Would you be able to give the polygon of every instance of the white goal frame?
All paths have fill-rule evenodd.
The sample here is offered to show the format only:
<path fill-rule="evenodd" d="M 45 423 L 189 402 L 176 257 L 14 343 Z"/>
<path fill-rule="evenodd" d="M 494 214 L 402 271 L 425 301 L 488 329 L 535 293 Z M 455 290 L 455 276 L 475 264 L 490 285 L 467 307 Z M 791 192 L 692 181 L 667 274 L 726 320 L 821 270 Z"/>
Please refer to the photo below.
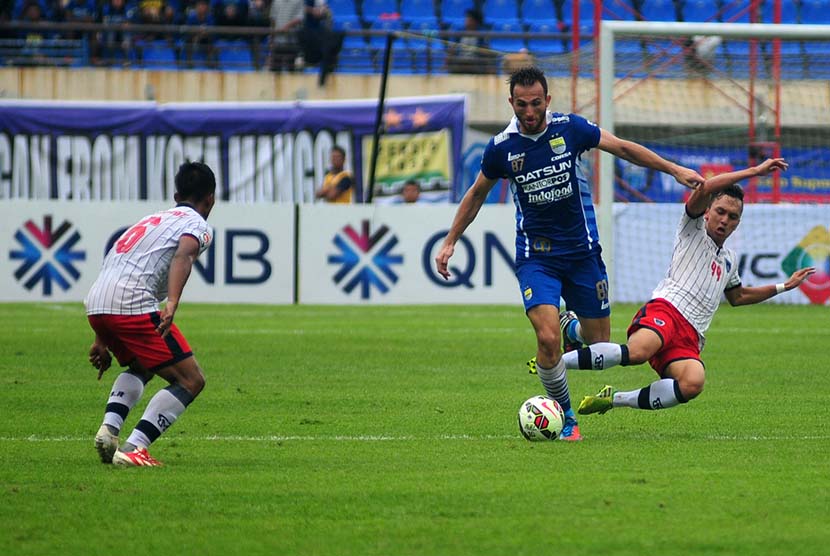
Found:
<path fill-rule="evenodd" d="M 681 37 L 701 35 L 743 39 L 813 39 L 830 40 L 830 25 L 792 24 L 710 23 L 615 21 L 603 20 L 600 26 L 598 55 L 599 61 L 598 79 L 599 83 L 598 124 L 602 128 L 614 134 L 614 112 L 613 93 L 615 78 L 615 63 L 614 58 L 615 40 L 617 36 L 643 35 L 669 37 Z M 613 232 L 614 166 L 612 154 L 600 151 L 598 188 L 597 221 L 601 237 L 605 238 L 603 244 L 603 255 L 612 289 L 614 278 L 614 236 Z"/>

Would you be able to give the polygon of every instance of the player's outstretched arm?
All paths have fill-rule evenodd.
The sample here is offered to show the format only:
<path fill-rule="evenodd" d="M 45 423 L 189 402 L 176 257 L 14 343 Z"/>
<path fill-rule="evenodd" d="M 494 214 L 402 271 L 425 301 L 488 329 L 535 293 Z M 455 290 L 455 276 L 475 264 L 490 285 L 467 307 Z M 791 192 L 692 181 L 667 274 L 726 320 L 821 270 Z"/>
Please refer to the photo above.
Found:
<path fill-rule="evenodd" d="M 686 204 L 688 214 L 695 215 L 701 214 L 706 210 L 713 195 L 734 184 L 753 177 L 765 176 L 775 171 L 788 170 L 788 163 L 782 158 L 766 159 L 762 164 L 741 170 L 719 174 L 706 180 L 702 186 L 692 193 Z"/>
<path fill-rule="evenodd" d="M 450 277 L 448 262 L 454 252 L 454 245 L 477 215 L 487 196 L 497 180 L 488 178 L 480 171 L 475 181 L 460 203 L 450 229 L 443 243 L 435 260 L 438 273 L 446 279 Z"/>
<path fill-rule="evenodd" d="M 606 130 L 602 130 L 598 148 L 637 165 L 654 169 L 672 175 L 677 182 L 693 190 L 704 182 L 704 178 L 697 172 L 689 168 L 684 167 L 667 160 L 648 148 L 633 142 L 621 139 Z"/>
<path fill-rule="evenodd" d="M 732 306 L 747 305 L 761 302 L 785 291 L 789 291 L 797 287 L 812 274 L 816 271 L 814 267 L 805 267 L 794 272 L 786 282 L 779 284 L 775 284 L 753 287 L 738 286 L 724 292 L 727 299 Z"/>
<path fill-rule="evenodd" d="M 171 261 L 168 277 L 168 300 L 160 313 L 161 321 L 156 330 L 163 338 L 168 334 L 185 285 L 191 272 L 193 263 L 198 258 L 200 245 L 198 240 L 191 236 L 185 235 L 180 238 L 178 248 Z"/>

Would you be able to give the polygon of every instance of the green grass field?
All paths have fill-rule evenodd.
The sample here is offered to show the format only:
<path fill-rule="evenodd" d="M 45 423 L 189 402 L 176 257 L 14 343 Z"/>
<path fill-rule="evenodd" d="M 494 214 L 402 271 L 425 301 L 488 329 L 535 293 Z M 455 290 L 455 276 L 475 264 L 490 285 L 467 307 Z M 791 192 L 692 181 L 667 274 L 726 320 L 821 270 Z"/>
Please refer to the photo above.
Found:
<path fill-rule="evenodd" d="M 98 383 L 85 355 L 92 337 L 80 304 L 0 304 L 0 555 L 80 554 L 469 555 L 587 554 L 814 555 L 830 553 L 830 441 L 828 416 L 830 323 L 826 307 L 761 306 L 722 309 L 715 317 L 704 356 L 708 373 L 705 393 L 688 405 L 660 412 L 618 409 L 606 415 L 582 417 L 583 443 L 528 443 L 518 433 L 515 415 L 521 401 L 543 391 L 523 362 L 536 351 L 534 337 L 520 307 L 269 307 L 185 305 L 176 317 L 207 375 L 207 389 L 150 452 L 166 465 L 156 469 L 118 469 L 100 464 L 92 445 L 115 371 Z M 648 367 L 574 372 L 569 375 L 574 401 L 608 383 L 627 389 L 646 385 L 656 377 Z M 616 306 L 612 315 L 613 339 L 621 341 L 635 306 Z M 126 424 L 130 430 L 161 382 L 156 378 Z"/>

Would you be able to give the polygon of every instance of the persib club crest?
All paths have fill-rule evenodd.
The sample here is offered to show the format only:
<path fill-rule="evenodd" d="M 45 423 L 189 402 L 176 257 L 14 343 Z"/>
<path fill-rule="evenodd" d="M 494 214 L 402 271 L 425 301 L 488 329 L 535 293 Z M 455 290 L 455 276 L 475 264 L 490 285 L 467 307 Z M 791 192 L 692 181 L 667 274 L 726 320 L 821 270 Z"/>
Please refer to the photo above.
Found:
<path fill-rule="evenodd" d="M 556 154 L 561 154 L 565 152 L 567 148 L 564 138 L 560 136 L 561 137 L 555 137 L 549 140 L 549 144 L 552 150 Z"/>

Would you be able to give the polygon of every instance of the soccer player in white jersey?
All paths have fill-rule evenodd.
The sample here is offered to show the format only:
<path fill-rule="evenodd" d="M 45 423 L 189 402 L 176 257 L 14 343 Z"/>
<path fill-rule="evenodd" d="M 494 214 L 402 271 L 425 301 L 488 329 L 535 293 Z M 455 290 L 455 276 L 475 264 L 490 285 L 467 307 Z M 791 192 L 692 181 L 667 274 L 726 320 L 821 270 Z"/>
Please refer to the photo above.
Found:
<path fill-rule="evenodd" d="M 206 220 L 215 202 L 215 176 L 207 164 L 188 162 L 181 165 L 175 177 L 176 207 L 147 216 L 124 232 L 106 255 L 101 271 L 85 300 L 88 321 L 95 333 L 95 339 L 89 351 L 89 360 L 98 371 L 98 380 L 111 364 L 111 351 L 121 366 L 129 367 L 116 378 L 107 402 L 103 422 L 95 437 L 95 445 L 102 462 L 126 466 L 159 466 L 159 462 L 147 453 L 147 449 L 184 411 L 205 386 L 204 376 L 187 342 L 173 321 L 194 261 L 211 244 L 213 233 Z M 156 374 L 170 383 L 152 397 L 141 419 L 123 445 L 119 446 L 119 432 L 129 412 L 142 396 L 146 384 Z M 166 297 L 168 301 L 160 312 L 159 305 Z"/>
<path fill-rule="evenodd" d="M 811 267 L 796 270 L 785 283 L 751 287 L 742 285 L 738 270 L 738 259 L 734 251 L 723 246 L 726 240 L 738 227 L 743 209 L 743 192 L 737 182 L 751 177 L 767 175 L 778 170 L 786 170 L 788 166 L 783 158 L 769 159 L 757 166 L 712 177 L 690 195 L 678 228 L 670 266 L 665 277 L 653 292 L 652 297 L 635 315 L 627 331 L 628 341 L 625 345 L 603 342 L 564 354 L 563 359 L 567 369 L 588 369 L 601 370 L 617 365 L 637 365 L 648 361 L 660 379 L 641 389 L 623 392 L 606 385 L 597 395 L 584 397 L 577 410 L 581 414 L 604 413 L 615 407 L 628 407 L 648 410 L 665 409 L 690 401 L 702 392 L 705 376 L 700 354 L 704 344 L 704 336 L 720 303 L 722 294 L 732 306 L 755 304 L 795 288 L 816 270 Z"/>
<path fill-rule="evenodd" d="M 560 296 L 578 316 L 582 337 L 588 342 L 608 341 L 610 334 L 610 304 L 606 271 L 601 256 L 591 189 L 583 170 L 582 154 L 593 148 L 598 148 L 635 164 L 671 174 L 681 184 L 692 188 L 704 180 L 697 172 L 670 162 L 643 146 L 620 139 L 578 115 L 548 112 L 550 97 L 544 72 L 534 67 L 524 67 L 513 73 L 509 81 L 509 102 L 515 115 L 505 130 L 491 139 L 482 156 L 481 171 L 460 203 L 451 227 L 436 257 L 437 272 L 449 279 L 448 261 L 453 255 L 455 243 L 474 219 L 492 187 L 502 178 L 509 179 L 516 212 L 516 272 L 526 311 L 537 337 L 537 371 L 548 396 L 558 401 L 565 411 L 566 421 L 560 439 L 580 440 L 581 436 L 571 404 L 564 364 L 561 360 L 559 312 Z"/>

